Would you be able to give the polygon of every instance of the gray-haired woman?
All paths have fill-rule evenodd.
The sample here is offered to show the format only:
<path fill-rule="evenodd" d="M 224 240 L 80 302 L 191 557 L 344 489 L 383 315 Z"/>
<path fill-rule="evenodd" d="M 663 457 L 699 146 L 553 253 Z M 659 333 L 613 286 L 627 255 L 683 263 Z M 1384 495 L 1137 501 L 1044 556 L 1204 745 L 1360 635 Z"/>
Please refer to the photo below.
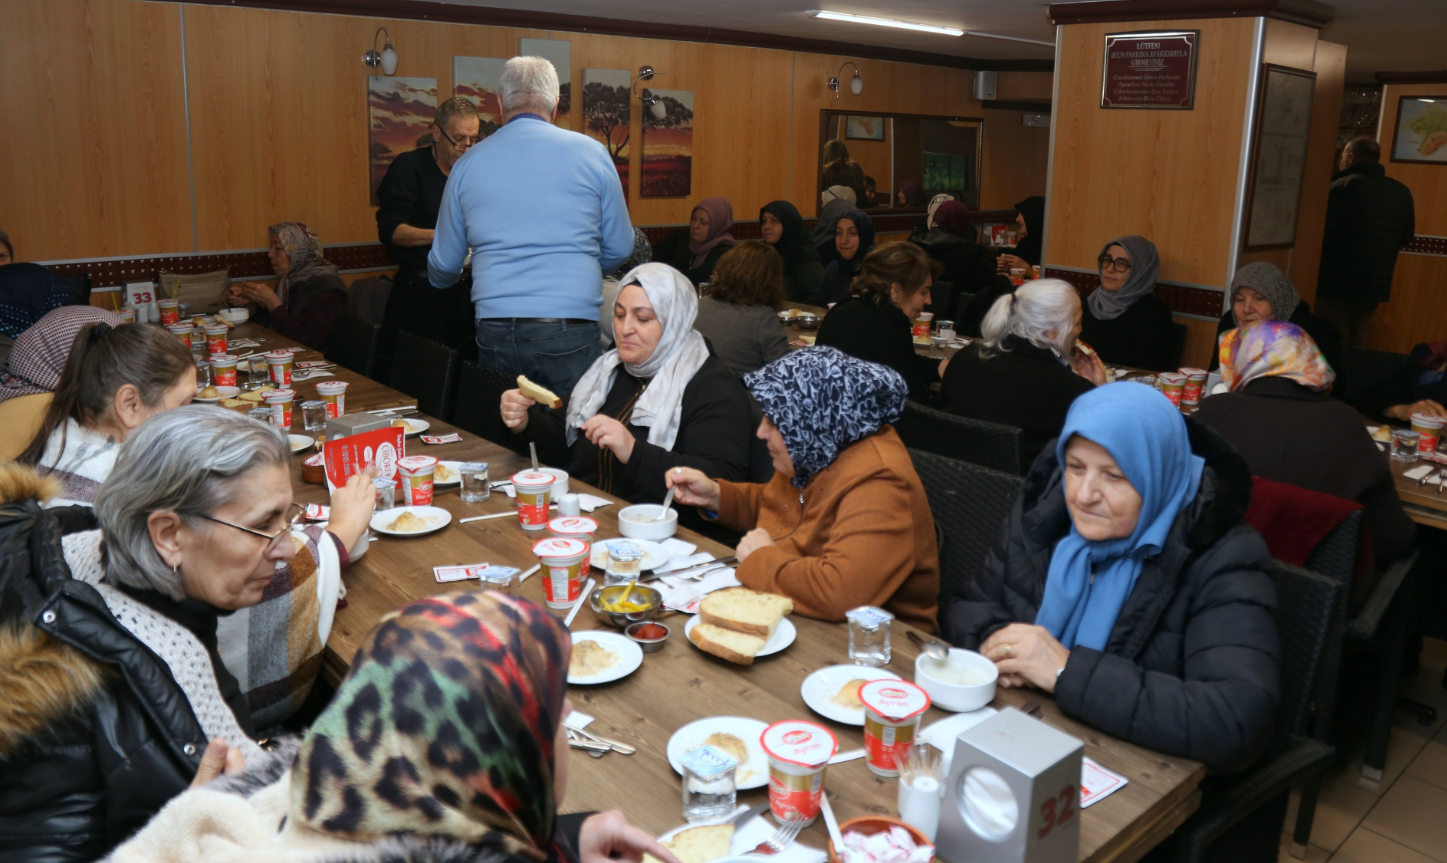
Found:
<path fill-rule="evenodd" d="M 1021 428 L 1023 466 L 1028 466 L 1050 440 L 1059 434 L 1072 401 L 1081 394 L 1106 381 L 1106 372 L 1098 357 L 1079 348 L 1077 341 L 1081 329 L 1082 305 L 1074 288 L 1062 280 L 1035 280 L 997 299 L 981 323 L 983 340 L 959 352 L 949 364 L 941 382 L 941 403 L 944 410 L 958 415 Z"/>
<path fill-rule="evenodd" d="M 0 795 L 0 844 L 20 860 L 94 860 L 141 826 L 173 796 L 259 754 L 241 687 L 222 661 L 216 631 L 218 616 L 256 605 L 279 569 L 297 555 L 288 448 L 277 430 L 234 413 L 207 406 L 188 406 L 155 417 L 128 439 L 96 500 L 95 515 L 103 540 L 98 551 L 94 532 L 61 535 L 90 525 L 89 511 L 79 508 L 40 509 L 23 503 L 35 518 L 32 544 L 50 550 L 50 556 L 32 555 L 28 581 L 8 580 L 0 610 L 0 754 L 0 787 L 26 792 Z M 364 533 L 372 506 L 371 487 L 362 474 L 334 496 L 329 542 L 351 548 Z M 11 494 L 3 503 L 32 501 L 57 490 L 24 467 L 13 466 L 0 486 Z M 53 555 L 63 546 L 73 579 Z"/>

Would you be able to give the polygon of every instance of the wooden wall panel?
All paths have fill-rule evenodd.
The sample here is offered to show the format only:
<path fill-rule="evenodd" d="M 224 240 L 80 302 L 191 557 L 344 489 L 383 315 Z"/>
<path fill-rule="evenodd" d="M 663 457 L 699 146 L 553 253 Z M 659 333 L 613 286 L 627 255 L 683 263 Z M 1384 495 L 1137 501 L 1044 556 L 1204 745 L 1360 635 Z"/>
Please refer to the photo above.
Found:
<path fill-rule="evenodd" d="M 1211 356 L 1216 346 L 1216 334 L 1218 322 L 1180 316 L 1176 316 L 1172 319 L 1177 323 L 1185 323 L 1188 328 L 1187 340 L 1182 355 L 1182 367 L 1209 368 Z"/>
<path fill-rule="evenodd" d="M 1301 296 L 1311 303 L 1315 301 L 1330 181 L 1335 170 L 1336 140 L 1344 89 L 1346 46 L 1318 40 L 1314 60 L 1317 78 L 1300 203 L 1296 240 L 1287 272 Z"/>
<path fill-rule="evenodd" d="M 985 110 L 981 200 L 980 209 L 1009 209 L 1026 197 L 1046 194 L 1050 131 L 1049 127 L 1025 127 L 1022 122 L 1024 111 Z"/>
<path fill-rule="evenodd" d="M 1045 72 L 1003 71 L 998 73 L 996 98 L 1002 100 L 1048 100 L 1052 99 L 1053 74 Z"/>
<path fill-rule="evenodd" d="M 0 0 L 0 81 L 5 81 L 5 119 L 0 129 L 0 228 L 9 233 L 20 261 L 193 250 L 178 4 L 103 0 Z"/>

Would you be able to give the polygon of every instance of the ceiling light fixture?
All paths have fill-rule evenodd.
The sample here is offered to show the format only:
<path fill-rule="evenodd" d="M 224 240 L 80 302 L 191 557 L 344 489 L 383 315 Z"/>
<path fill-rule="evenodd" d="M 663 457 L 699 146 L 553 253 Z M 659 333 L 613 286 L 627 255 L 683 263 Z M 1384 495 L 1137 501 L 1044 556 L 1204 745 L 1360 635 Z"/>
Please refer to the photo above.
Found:
<path fill-rule="evenodd" d="M 367 51 L 364 55 L 362 62 L 370 68 L 375 69 L 380 65 L 384 74 L 389 76 L 395 73 L 398 62 L 398 56 L 390 41 L 390 33 L 382 26 L 374 35 L 374 43 L 373 48 Z M 387 33 L 385 46 L 380 53 L 376 50 L 376 40 L 382 33 Z"/>
<path fill-rule="evenodd" d="M 852 94 L 856 96 L 861 95 L 863 88 L 863 84 L 857 65 L 851 61 L 846 61 L 841 66 L 836 76 L 829 78 L 827 84 L 828 88 L 835 93 L 836 99 L 840 98 L 840 80 L 838 75 L 842 74 L 844 67 L 854 66 L 854 74 L 849 86 Z"/>
<path fill-rule="evenodd" d="M 916 23 L 823 10 L 808 10 L 806 14 L 820 19 L 887 27 L 925 32 L 956 37 L 964 35 L 964 29 Z"/>
<path fill-rule="evenodd" d="M 979 31 L 966 31 L 964 35 L 971 37 L 977 37 L 1009 41 L 1040 45 L 1055 48 L 1055 42 L 1019 37 L 988 33 Z"/>

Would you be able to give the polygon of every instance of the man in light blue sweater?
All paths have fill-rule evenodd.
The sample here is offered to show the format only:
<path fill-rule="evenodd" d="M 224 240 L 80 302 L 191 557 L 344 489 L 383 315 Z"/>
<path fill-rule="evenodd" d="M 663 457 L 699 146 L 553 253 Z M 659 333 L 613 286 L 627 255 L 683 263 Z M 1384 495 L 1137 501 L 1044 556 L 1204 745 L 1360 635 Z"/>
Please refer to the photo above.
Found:
<path fill-rule="evenodd" d="M 441 289 L 456 284 L 471 246 L 473 278 L 471 296 L 475 309 L 479 364 L 523 375 L 567 398 L 583 373 L 600 355 L 599 327 L 602 275 L 613 271 L 632 252 L 634 236 L 617 171 L 603 146 L 585 135 L 553 127 L 559 95 L 558 75 L 550 62 L 538 57 L 516 57 L 507 62 L 500 82 L 505 125 L 458 160 L 447 180 L 428 263 L 429 282 Z M 611 325 L 612 309 L 604 310 L 604 323 Z"/>

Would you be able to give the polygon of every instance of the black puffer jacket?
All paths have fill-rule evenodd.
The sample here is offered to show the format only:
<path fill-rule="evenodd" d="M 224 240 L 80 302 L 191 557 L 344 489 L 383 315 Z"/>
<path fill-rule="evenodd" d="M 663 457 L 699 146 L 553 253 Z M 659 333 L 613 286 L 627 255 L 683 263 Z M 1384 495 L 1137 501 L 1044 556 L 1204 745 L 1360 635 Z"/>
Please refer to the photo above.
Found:
<path fill-rule="evenodd" d="M 1249 767 L 1271 742 L 1277 708 L 1279 639 L 1273 615 L 1276 602 L 1274 584 L 1265 572 L 1270 560 L 1266 545 L 1254 529 L 1241 522 L 1249 504 L 1253 480 L 1244 462 L 1217 433 L 1187 419 L 1192 450 L 1207 461 L 1196 497 L 1178 516 L 1161 553 L 1146 560 L 1139 579 L 1121 611 L 1104 652 L 1077 646 L 1056 684 L 1056 701 L 1064 713 L 1114 736 L 1155 750 L 1200 761 L 1219 774 Z M 976 581 L 964 584 L 942 615 L 943 630 L 954 643 L 974 650 L 992 632 L 1011 622 L 1033 622 L 1040 605 L 1053 549 L 1071 528 L 1053 443 L 1045 448 L 1025 480 L 1021 496 Z"/>
<path fill-rule="evenodd" d="M 63 534 L 96 527 L 89 509 L 78 506 L 43 510 L 31 499 L 40 483 L 11 467 L 0 478 L 0 554 L 6 562 L 0 581 L 0 794 L 0 863 L 63 863 L 94 860 L 145 824 L 168 800 L 188 788 L 206 745 L 206 736 L 165 663 L 116 621 L 95 588 L 70 578 L 60 541 Z"/>
<path fill-rule="evenodd" d="M 1398 251 L 1413 241 L 1415 234 L 1414 202 L 1411 191 L 1402 183 L 1385 175 L 1385 168 L 1380 163 L 1357 163 L 1334 175 L 1330 187 L 1317 293 L 1318 297 L 1388 302 Z"/>

